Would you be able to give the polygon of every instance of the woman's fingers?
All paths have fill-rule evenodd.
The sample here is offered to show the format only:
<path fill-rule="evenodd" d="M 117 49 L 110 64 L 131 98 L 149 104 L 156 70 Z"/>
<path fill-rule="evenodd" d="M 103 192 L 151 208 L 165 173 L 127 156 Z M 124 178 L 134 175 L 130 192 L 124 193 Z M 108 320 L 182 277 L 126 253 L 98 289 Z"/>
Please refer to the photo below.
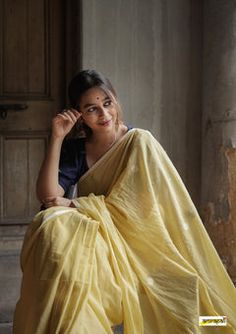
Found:
<path fill-rule="evenodd" d="M 50 197 L 46 198 L 42 201 L 45 207 L 47 208 L 55 206 L 62 206 L 69 207 L 71 203 L 71 200 L 68 199 L 63 197 L 58 196 L 56 197 Z"/>
<path fill-rule="evenodd" d="M 77 110 L 73 108 L 69 109 L 72 111 L 77 118 L 77 119 L 81 117 L 82 115 L 82 113 Z"/>
<path fill-rule="evenodd" d="M 68 110 L 67 113 L 68 117 L 70 118 L 73 123 L 75 123 L 77 120 L 77 118 L 74 113 L 70 110 Z"/>
<path fill-rule="evenodd" d="M 65 137 L 71 130 L 79 118 L 81 117 L 82 113 L 81 113 L 74 109 L 65 109 L 60 113 L 59 113 L 53 118 L 52 123 L 52 131 L 56 137 Z"/>
<path fill-rule="evenodd" d="M 65 109 L 63 110 L 63 114 L 68 114 L 73 115 L 77 118 L 78 118 L 83 114 L 75 109 L 71 108 L 72 109 Z"/>
<path fill-rule="evenodd" d="M 63 119 L 71 121 L 73 123 L 74 123 L 80 118 L 82 114 L 76 110 L 74 109 L 67 109 L 69 110 L 64 109 L 63 112 L 58 114 L 58 116 L 62 116 Z"/>
<path fill-rule="evenodd" d="M 68 120 L 67 116 L 64 114 L 61 113 L 57 114 L 56 118 L 61 118 L 65 120 Z"/>
<path fill-rule="evenodd" d="M 74 123 L 75 123 L 75 120 L 74 120 L 72 115 L 67 111 L 66 112 L 60 113 L 57 115 L 58 117 L 62 118 L 67 121 Z"/>

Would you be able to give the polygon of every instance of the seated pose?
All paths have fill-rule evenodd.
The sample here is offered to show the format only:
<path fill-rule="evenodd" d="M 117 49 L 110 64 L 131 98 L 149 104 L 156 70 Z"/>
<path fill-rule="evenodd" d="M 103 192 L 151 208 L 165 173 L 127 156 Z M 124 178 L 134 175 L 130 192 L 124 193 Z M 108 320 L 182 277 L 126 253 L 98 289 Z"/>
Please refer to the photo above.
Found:
<path fill-rule="evenodd" d="M 225 326 L 220 327 L 220 333 L 236 334 L 236 291 L 177 172 L 163 149 L 149 131 L 127 127 L 122 120 L 122 114 L 116 93 L 109 80 L 94 70 L 84 70 L 73 78 L 69 86 L 69 96 L 71 107 L 53 118 L 51 137 L 46 157 L 42 165 L 37 182 L 37 195 L 44 207 L 36 216 L 28 228 L 21 253 L 21 263 L 23 274 L 21 293 L 14 315 L 14 334 L 110 334 L 114 333 L 135 334 L 212 334 L 217 328 L 203 326 L 199 321 L 199 316 L 226 316 Z M 76 183 L 78 187 L 77 198 L 69 199 L 65 195 L 70 187 Z"/>

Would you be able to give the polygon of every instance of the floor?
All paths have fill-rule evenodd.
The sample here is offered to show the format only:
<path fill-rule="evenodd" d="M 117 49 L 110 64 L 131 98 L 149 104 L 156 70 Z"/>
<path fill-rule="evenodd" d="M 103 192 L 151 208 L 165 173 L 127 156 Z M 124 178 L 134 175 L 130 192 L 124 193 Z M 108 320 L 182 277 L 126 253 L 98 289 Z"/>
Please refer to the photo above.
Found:
<path fill-rule="evenodd" d="M 6 323 L 4 324 L 0 324 L 0 334 L 12 334 L 12 323 Z M 123 328 L 121 324 L 120 326 L 116 326 L 114 329 L 114 334 L 123 334 Z"/>
<path fill-rule="evenodd" d="M 0 334 L 12 334 L 12 323 L 6 323 L 4 324 L 0 324 Z"/>

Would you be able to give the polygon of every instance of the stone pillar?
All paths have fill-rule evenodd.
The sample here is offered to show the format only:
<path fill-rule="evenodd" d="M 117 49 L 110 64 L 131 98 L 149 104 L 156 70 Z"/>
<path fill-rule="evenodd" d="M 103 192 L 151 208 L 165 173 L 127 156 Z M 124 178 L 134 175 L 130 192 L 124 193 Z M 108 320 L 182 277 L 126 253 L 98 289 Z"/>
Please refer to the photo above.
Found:
<path fill-rule="evenodd" d="M 236 284 L 236 180 L 236 2 L 233 0 L 205 0 L 204 11 L 204 32 L 203 109 L 202 154 L 202 200 L 201 205 L 203 209 L 203 218 L 207 229 L 214 243 L 225 266 L 234 282 Z"/>

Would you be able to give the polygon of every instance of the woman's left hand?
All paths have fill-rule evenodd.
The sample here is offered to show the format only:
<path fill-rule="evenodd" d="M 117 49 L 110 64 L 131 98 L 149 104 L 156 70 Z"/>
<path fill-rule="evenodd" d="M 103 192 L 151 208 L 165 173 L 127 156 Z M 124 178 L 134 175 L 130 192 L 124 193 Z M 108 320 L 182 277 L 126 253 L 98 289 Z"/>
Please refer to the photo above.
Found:
<path fill-rule="evenodd" d="M 72 205 L 72 201 L 69 199 L 62 197 L 56 196 L 58 197 L 49 197 L 44 199 L 43 202 L 44 207 L 47 208 L 55 206 L 59 206 L 70 207 Z"/>

